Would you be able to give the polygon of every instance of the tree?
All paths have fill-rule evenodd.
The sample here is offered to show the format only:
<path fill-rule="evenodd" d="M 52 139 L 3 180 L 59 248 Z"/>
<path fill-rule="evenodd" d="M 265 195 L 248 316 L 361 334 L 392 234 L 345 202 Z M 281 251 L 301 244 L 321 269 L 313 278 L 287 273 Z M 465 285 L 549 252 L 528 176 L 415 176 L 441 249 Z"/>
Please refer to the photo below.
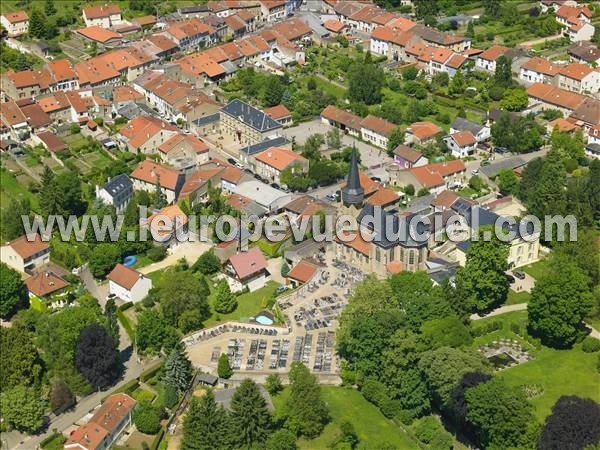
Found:
<path fill-rule="evenodd" d="M 117 245 L 112 243 L 101 243 L 93 248 L 89 261 L 89 267 L 92 273 L 96 277 L 104 277 L 119 261 L 121 257 L 121 253 Z"/>
<path fill-rule="evenodd" d="M 154 435 L 161 429 L 160 418 L 160 414 L 158 408 L 146 401 L 142 401 L 137 404 L 133 412 L 133 421 L 137 428 L 141 433 Z"/>
<path fill-rule="evenodd" d="M 1 234 L 3 239 L 6 241 L 11 241 L 25 234 L 25 230 L 23 224 L 23 216 L 29 217 L 31 212 L 29 199 L 25 198 L 26 199 L 11 199 L 6 208 L 2 209 L 0 213 L 0 220 L 2 224 Z"/>
<path fill-rule="evenodd" d="M 192 272 L 199 272 L 205 275 L 210 275 L 219 272 L 221 269 L 221 264 L 219 259 L 215 255 L 213 249 L 210 249 L 202 254 L 191 267 Z"/>
<path fill-rule="evenodd" d="M 465 33 L 465 36 L 473 38 L 475 33 L 473 21 L 469 21 L 467 27 L 467 29 Z"/>
<path fill-rule="evenodd" d="M 576 396 L 561 396 L 554 405 L 551 413 L 547 418 L 537 445 L 539 450 L 583 449 L 600 442 L 600 406 L 590 398 L 580 398 Z"/>
<path fill-rule="evenodd" d="M 111 385 L 116 379 L 119 374 L 119 356 L 117 346 L 113 338 L 109 335 L 104 327 L 98 324 L 92 324 L 82 330 L 77 343 L 75 359 L 75 365 L 78 370 L 93 387 L 97 389 L 103 389 Z"/>
<path fill-rule="evenodd" d="M 287 419 L 286 423 L 287 427 L 308 438 L 313 438 L 319 435 L 322 431 L 328 419 L 328 409 L 321 397 L 321 391 L 316 378 L 309 370 L 306 366 L 299 362 L 293 362 L 291 368 L 289 375 L 290 381 L 290 394 L 286 403 Z"/>
<path fill-rule="evenodd" d="M 498 448 L 521 447 L 527 431 L 528 423 L 536 421 L 531 412 L 531 407 L 521 389 L 509 387 L 501 378 L 493 378 L 488 381 L 466 390 L 467 412 L 467 420 L 477 426 L 477 435 L 481 444 L 485 448 L 494 447 Z"/>
<path fill-rule="evenodd" d="M 325 143 L 325 139 L 323 135 L 319 133 L 315 133 L 308 137 L 305 142 L 303 146 L 303 150 L 302 155 L 306 158 L 310 160 L 319 160 L 321 156 L 320 151 L 321 146 Z"/>
<path fill-rule="evenodd" d="M 107 320 L 107 326 L 110 334 L 116 342 L 119 342 L 119 325 L 117 315 L 117 307 L 114 298 L 109 298 L 106 302 L 104 312 L 104 314 Z"/>
<path fill-rule="evenodd" d="M 582 320 L 591 310 L 593 302 L 590 290 L 590 279 L 574 262 L 562 257 L 560 260 L 552 264 L 550 273 L 539 278 L 532 290 L 528 310 L 529 325 L 532 332 L 539 336 L 545 344 L 560 348 L 571 347 L 575 342 L 579 334 Z"/>
<path fill-rule="evenodd" d="M 348 71 L 349 86 L 348 91 L 348 96 L 351 101 L 358 102 L 363 102 L 367 105 L 372 105 L 381 102 L 381 90 L 385 84 L 385 77 L 382 69 L 376 65 L 363 60 L 356 60 L 350 67 Z"/>
<path fill-rule="evenodd" d="M 514 195 L 518 192 L 519 186 L 519 179 L 512 169 L 501 169 L 498 175 L 498 180 L 497 180 L 500 192 L 505 195 Z"/>
<path fill-rule="evenodd" d="M 391 133 L 388 138 L 387 153 L 392 156 L 394 151 L 399 145 L 404 143 L 404 134 L 400 127 L 396 127 Z"/>
<path fill-rule="evenodd" d="M 441 347 L 441 348 L 423 353 L 419 361 L 418 366 L 424 375 L 428 386 L 432 394 L 433 399 L 440 407 L 444 407 L 449 403 L 451 392 L 465 373 L 477 371 L 485 373 L 490 373 L 489 363 L 480 354 L 467 350 L 464 351 L 448 347 Z"/>
<path fill-rule="evenodd" d="M 0 317 L 5 318 L 11 317 L 18 309 L 26 307 L 28 304 L 28 297 L 27 290 L 23 282 L 19 273 L 4 263 L 0 263 L 0 278 L 2 281 L 0 284 Z"/>
<path fill-rule="evenodd" d="M 43 12 L 36 8 L 31 13 L 29 19 L 29 26 L 28 33 L 32 36 L 39 39 L 44 38 L 46 30 L 47 25 L 47 21 L 46 17 Z"/>
<path fill-rule="evenodd" d="M 165 362 L 164 383 L 176 388 L 179 394 L 184 393 L 189 387 L 193 374 L 192 364 L 182 350 L 177 346 L 171 350 Z"/>
<path fill-rule="evenodd" d="M 510 89 L 505 91 L 504 95 L 500 103 L 501 108 L 510 111 L 521 111 L 527 107 L 528 103 L 528 95 L 524 89 Z"/>
<path fill-rule="evenodd" d="M 414 0 L 413 2 L 415 14 L 418 19 L 423 19 L 428 16 L 437 16 L 439 12 L 439 6 L 437 0 Z"/>
<path fill-rule="evenodd" d="M 233 395 L 230 405 L 231 411 L 231 420 L 232 430 L 231 434 L 235 439 L 238 446 L 244 446 L 251 447 L 265 441 L 269 430 L 271 427 L 271 417 L 265 400 L 261 394 L 259 387 L 255 382 L 249 379 L 244 379 Z"/>
<path fill-rule="evenodd" d="M 36 389 L 23 386 L 17 386 L 8 390 L 3 390 L 0 396 L 0 404 L 2 412 L 3 421 L 6 426 L 25 432 L 35 432 L 43 426 L 45 405 L 39 393 Z"/>
<path fill-rule="evenodd" d="M 467 411 L 467 407 L 466 394 L 467 390 L 480 384 L 488 381 L 492 378 L 490 374 L 479 372 L 467 372 L 462 377 L 456 387 L 452 390 L 448 404 L 447 409 L 451 418 L 457 427 L 466 433 L 471 434 L 474 432 L 473 427 L 466 419 Z"/>
<path fill-rule="evenodd" d="M 525 167 L 522 173 L 521 181 L 519 184 L 519 189 L 517 195 L 520 199 L 526 203 L 535 195 L 535 192 L 543 164 L 543 159 L 539 157 L 530 161 Z"/>
<path fill-rule="evenodd" d="M 215 311 L 225 314 L 230 313 L 237 308 L 237 299 L 235 294 L 231 292 L 229 285 L 226 280 L 220 280 L 217 286 L 216 291 L 216 296 L 214 306 Z"/>
<path fill-rule="evenodd" d="M 0 390 L 8 389 L 18 385 L 22 385 L 29 386 L 37 383 L 41 378 L 43 369 L 42 362 L 39 356 L 36 346 L 34 345 L 32 333 L 22 323 L 17 323 L 9 328 L 0 327 L 0 354 L 2 354 L 2 358 L 0 358 Z"/>
<path fill-rule="evenodd" d="M 278 394 L 283 388 L 281 379 L 278 373 L 275 373 L 268 375 L 265 382 L 265 386 L 270 395 L 274 395 Z"/>
<path fill-rule="evenodd" d="M 483 188 L 484 184 L 483 180 L 478 176 L 476 175 L 472 176 L 469 180 L 469 187 L 475 191 L 479 191 Z"/>
<path fill-rule="evenodd" d="M 75 402 L 75 398 L 72 393 L 71 390 L 64 380 L 58 379 L 53 382 L 50 392 L 49 399 L 50 406 L 52 411 L 57 414 L 72 406 Z"/>
<path fill-rule="evenodd" d="M 156 209 L 160 209 L 164 208 L 167 204 L 166 196 L 165 195 L 162 190 L 161 184 L 160 183 L 160 179 L 157 179 L 155 190 L 152 201 L 154 206 Z"/>
<path fill-rule="evenodd" d="M 282 258 L 282 263 L 280 272 L 281 276 L 285 278 L 288 274 L 290 270 L 290 268 L 285 258 Z"/>
<path fill-rule="evenodd" d="M 550 142 L 551 140 L 551 147 L 553 151 L 557 151 L 560 155 L 562 160 L 565 161 L 569 159 L 573 159 L 578 160 L 584 157 L 584 141 L 582 133 L 578 131 L 574 134 L 564 132 L 560 132 L 556 125 L 552 132 Z"/>
<path fill-rule="evenodd" d="M 45 2 L 45 6 L 44 11 L 46 15 L 47 16 L 53 16 L 57 12 L 56 8 L 54 4 L 54 0 L 46 0 Z"/>
<path fill-rule="evenodd" d="M 508 245 L 492 234 L 491 240 L 486 241 L 480 236 L 479 240 L 472 242 L 467 251 L 466 264 L 457 271 L 456 278 L 456 284 L 463 289 L 475 311 L 484 311 L 504 302 L 508 293 L 509 284 L 505 272 L 508 268 L 507 260 L 509 251 Z"/>
<path fill-rule="evenodd" d="M 566 177 L 566 172 L 558 151 L 550 150 L 544 159 L 537 183 L 534 195 L 529 200 L 529 210 L 539 218 L 543 218 L 546 214 L 563 214 L 566 206 L 566 192 L 564 188 L 564 184 Z"/>
<path fill-rule="evenodd" d="M 284 87 L 279 77 L 274 75 L 268 77 L 265 83 L 262 96 L 263 102 L 265 106 L 270 107 L 278 105 L 281 103 L 284 90 Z"/>
<path fill-rule="evenodd" d="M 228 355 L 226 353 L 222 353 L 219 358 L 218 363 L 218 376 L 221 378 L 226 379 L 230 378 L 233 374 L 233 369 L 231 368 Z"/>
<path fill-rule="evenodd" d="M 81 181 L 77 172 L 69 171 L 55 179 L 56 184 L 56 188 L 60 194 L 61 213 L 66 216 L 71 215 L 81 216 L 85 212 L 87 205 L 84 201 L 81 186 Z"/>
<path fill-rule="evenodd" d="M 138 351 L 144 354 L 154 355 L 159 354 L 167 334 L 167 326 L 159 311 L 152 309 L 146 309 L 140 313 L 135 331 L 135 341 Z"/>
<path fill-rule="evenodd" d="M 217 406 L 214 395 L 213 390 L 208 390 L 203 397 L 199 399 L 193 395 L 183 422 L 183 436 L 180 450 L 224 450 L 231 448 L 229 439 L 230 433 L 228 429 L 229 425 L 229 420 L 226 412 L 222 406 Z"/>
<path fill-rule="evenodd" d="M 327 136 L 327 144 L 330 148 L 338 150 L 341 146 L 341 137 L 339 129 L 340 128 L 334 127 L 328 131 Z"/>
<path fill-rule="evenodd" d="M 465 81 L 463 73 L 459 69 L 452 78 L 449 87 L 449 93 L 452 95 L 460 95 L 464 92 L 465 88 Z"/>
<path fill-rule="evenodd" d="M 512 63 L 511 59 L 506 57 L 505 55 L 501 55 L 496 61 L 496 66 L 493 81 L 495 85 L 507 88 L 513 84 L 512 75 L 511 63 Z"/>
<path fill-rule="evenodd" d="M 190 311 L 193 316 L 195 328 L 200 328 L 203 322 L 210 314 L 207 300 L 208 292 L 208 288 L 204 279 L 201 280 L 193 276 L 192 272 L 186 271 L 169 270 L 159 286 L 159 290 L 161 310 L 165 319 L 168 324 L 182 328 L 183 323 L 181 321 L 184 312 Z M 189 321 L 190 317 L 185 319 Z"/>
<path fill-rule="evenodd" d="M 296 442 L 296 436 L 290 431 L 284 428 L 276 431 L 269 436 L 265 444 L 265 450 L 295 450 L 298 448 Z"/>
<path fill-rule="evenodd" d="M 433 349 L 445 346 L 456 348 L 471 344 L 473 339 L 468 329 L 458 317 L 454 316 L 449 316 L 443 318 L 430 320 L 424 323 L 421 327 L 421 332 L 420 339 L 426 349 Z"/>

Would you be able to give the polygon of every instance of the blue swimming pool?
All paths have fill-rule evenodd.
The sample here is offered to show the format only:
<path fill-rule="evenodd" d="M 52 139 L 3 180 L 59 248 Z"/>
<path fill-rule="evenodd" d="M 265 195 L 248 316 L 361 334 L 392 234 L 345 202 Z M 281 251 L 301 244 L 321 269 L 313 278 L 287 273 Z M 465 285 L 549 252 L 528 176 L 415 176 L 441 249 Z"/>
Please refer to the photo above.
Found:
<path fill-rule="evenodd" d="M 134 265 L 137 261 L 137 257 L 132 255 L 133 256 L 128 256 L 124 258 L 123 263 L 124 266 L 130 267 Z"/>
<path fill-rule="evenodd" d="M 255 320 L 256 322 L 263 325 L 271 325 L 273 324 L 273 320 L 270 318 L 264 315 L 260 315 L 255 318 Z"/>

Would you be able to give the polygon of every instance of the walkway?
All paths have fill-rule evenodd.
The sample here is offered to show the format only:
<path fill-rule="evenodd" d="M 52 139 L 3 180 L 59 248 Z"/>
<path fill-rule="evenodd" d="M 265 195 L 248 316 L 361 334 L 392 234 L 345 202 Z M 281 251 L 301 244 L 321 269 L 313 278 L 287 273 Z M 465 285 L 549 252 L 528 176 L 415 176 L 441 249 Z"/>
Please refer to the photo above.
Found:
<path fill-rule="evenodd" d="M 185 258 L 189 265 L 194 264 L 200 255 L 209 250 L 211 247 L 210 243 L 204 242 L 181 242 L 178 246 L 169 253 L 166 258 L 160 261 L 138 269 L 138 271 L 144 274 L 147 274 L 158 270 L 165 269 L 176 264 L 181 258 Z"/>
<path fill-rule="evenodd" d="M 483 316 L 476 314 L 472 314 L 469 319 L 475 321 L 478 320 L 483 319 L 488 317 L 495 316 L 515 311 L 521 311 L 527 309 L 527 303 L 522 303 L 520 304 L 506 305 L 498 308 Z M 584 323 L 591 331 L 589 335 L 590 336 L 600 340 L 600 332 L 587 323 L 585 321 Z"/>

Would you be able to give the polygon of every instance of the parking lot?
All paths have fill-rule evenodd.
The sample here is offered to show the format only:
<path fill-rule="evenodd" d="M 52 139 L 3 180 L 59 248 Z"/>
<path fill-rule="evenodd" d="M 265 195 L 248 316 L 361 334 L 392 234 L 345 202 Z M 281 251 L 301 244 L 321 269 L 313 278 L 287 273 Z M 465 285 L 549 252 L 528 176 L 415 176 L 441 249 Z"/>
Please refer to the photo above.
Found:
<path fill-rule="evenodd" d="M 329 270 L 279 300 L 280 307 L 286 319 L 287 328 L 282 326 L 278 332 L 254 326 L 250 324 L 231 324 L 201 339 L 197 339 L 188 346 L 188 354 L 194 366 L 211 372 L 215 370 L 221 353 L 227 353 L 232 367 L 238 373 L 246 375 L 264 375 L 275 372 L 284 374 L 288 372 L 292 362 L 301 361 L 314 372 L 325 375 L 337 374 L 340 370 L 338 358 L 335 353 L 335 332 L 337 328 L 339 316 L 346 306 L 354 285 L 366 275 L 340 261 L 329 261 Z"/>

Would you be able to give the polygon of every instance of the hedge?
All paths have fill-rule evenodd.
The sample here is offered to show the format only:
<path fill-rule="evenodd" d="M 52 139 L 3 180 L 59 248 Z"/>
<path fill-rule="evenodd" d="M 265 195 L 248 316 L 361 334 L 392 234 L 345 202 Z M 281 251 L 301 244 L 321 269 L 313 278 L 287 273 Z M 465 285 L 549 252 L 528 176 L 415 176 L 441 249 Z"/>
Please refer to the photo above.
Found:
<path fill-rule="evenodd" d="M 134 342 L 134 331 L 130 323 L 128 318 L 125 316 L 124 312 L 133 306 L 133 302 L 128 302 L 118 307 L 117 312 L 117 316 L 123 327 L 127 333 L 132 342 Z"/>
<path fill-rule="evenodd" d="M 152 367 L 146 370 L 139 376 L 139 380 L 143 382 L 145 382 L 153 377 L 157 372 L 161 370 L 162 366 L 162 362 L 159 362 L 159 363 Z"/>
<path fill-rule="evenodd" d="M 163 426 L 158 433 L 156 435 L 151 445 L 150 446 L 150 450 L 157 450 L 159 446 L 161 441 L 165 434 L 165 429 Z"/>

